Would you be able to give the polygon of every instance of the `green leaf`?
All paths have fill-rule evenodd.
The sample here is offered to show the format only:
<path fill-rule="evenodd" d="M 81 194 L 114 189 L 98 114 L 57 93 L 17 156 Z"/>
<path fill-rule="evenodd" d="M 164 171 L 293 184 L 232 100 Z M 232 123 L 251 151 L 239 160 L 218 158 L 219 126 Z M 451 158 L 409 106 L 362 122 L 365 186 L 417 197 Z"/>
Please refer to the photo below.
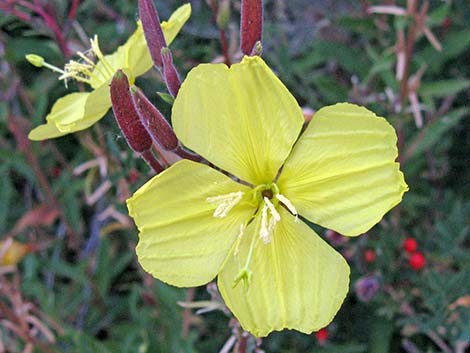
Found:
<path fill-rule="evenodd" d="M 7 164 L 0 169 L 0 180 L 2 180 L 2 188 L 0 194 L 0 234 L 4 234 L 6 230 L 7 224 L 7 220 L 10 208 L 13 195 L 13 187 L 10 180 L 9 175 L 9 169 Z"/>
<path fill-rule="evenodd" d="M 466 79 L 453 79 L 449 80 L 444 80 L 431 82 L 427 83 L 423 83 L 419 91 L 420 95 L 426 96 L 437 97 L 437 98 L 450 96 L 458 93 L 461 91 L 470 87 L 470 80 Z"/>
<path fill-rule="evenodd" d="M 174 103 L 174 99 L 170 94 L 163 92 L 157 92 L 157 93 L 160 97 L 161 98 L 167 103 L 171 105 Z"/>
<path fill-rule="evenodd" d="M 470 29 L 466 29 L 461 31 L 452 33 L 448 35 L 443 43 L 443 50 L 441 53 L 437 53 L 435 49 L 431 46 L 430 46 L 423 50 L 419 56 L 421 62 L 426 62 L 428 65 L 428 71 L 435 73 L 439 71 L 446 62 L 459 56 L 463 52 L 469 48 L 470 44 Z"/>
<path fill-rule="evenodd" d="M 375 317 L 369 328 L 369 352 L 380 353 L 386 353 L 390 352 L 390 347 L 392 339 L 393 331 L 393 322 L 389 321 L 382 317 Z"/>
<path fill-rule="evenodd" d="M 462 117 L 470 111 L 469 107 L 464 107 L 450 112 L 450 113 L 426 126 L 414 137 L 405 153 L 405 160 L 411 157 L 418 156 L 424 151 L 432 147 L 439 142 L 442 136 L 450 129 L 458 124 Z"/>

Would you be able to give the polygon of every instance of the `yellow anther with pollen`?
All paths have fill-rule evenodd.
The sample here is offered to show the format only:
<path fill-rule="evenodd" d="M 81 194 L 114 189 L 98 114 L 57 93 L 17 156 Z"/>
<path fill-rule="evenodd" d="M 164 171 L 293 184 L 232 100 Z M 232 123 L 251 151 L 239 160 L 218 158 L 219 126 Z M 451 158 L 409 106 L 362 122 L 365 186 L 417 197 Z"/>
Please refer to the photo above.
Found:
<path fill-rule="evenodd" d="M 295 217 L 296 222 L 298 222 L 298 213 L 295 207 L 288 198 L 281 194 L 276 194 L 276 198 L 292 213 Z"/>
<path fill-rule="evenodd" d="M 213 217 L 218 218 L 222 218 L 226 217 L 229 212 L 242 198 L 244 193 L 240 191 L 238 192 L 234 192 L 229 194 L 210 197 L 206 198 L 206 201 L 212 204 L 218 205 L 213 214 Z"/>
<path fill-rule="evenodd" d="M 271 241 L 271 234 L 274 228 L 275 224 L 281 220 L 280 214 L 279 214 L 274 205 L 267 197 L 263 197 L 264 204 L 261 215 L 261 225 L 259 234 L 261 238 L 265 244 L 269 244 Z M 270 214 L 270 218 L 268 215 L 268 209 Z"/>

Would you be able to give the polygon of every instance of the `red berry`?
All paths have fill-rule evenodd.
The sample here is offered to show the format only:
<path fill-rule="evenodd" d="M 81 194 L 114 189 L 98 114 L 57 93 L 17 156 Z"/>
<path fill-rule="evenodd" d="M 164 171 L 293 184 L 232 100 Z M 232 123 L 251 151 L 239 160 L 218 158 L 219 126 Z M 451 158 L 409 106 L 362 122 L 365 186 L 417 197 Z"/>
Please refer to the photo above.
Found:
<path fill-rule="evenodd" d="M 329 336 L 329 332 L 327 328 L 323 328 L 315 333 L 316 339 L 317 339 L 319 343 L 323 343 L 327 340 Z"/>
<path fill-rule="evenodd" d="M 408 261 L 411 268 L 417 271 L 420 270 L 424 268 L 426 264 L 426 260 L 424 254 L 420 252 L 416 252 L 412 254 L 411 255 Z"/>
<path fill-rule="evenodd" d="M 371 263 L 375 261 L 376 257 L 376 254 L 374 250 L 370 249 L 369 249 L 364 252 L 364 259 L 367 263 Z"/>
<path fill-rule="evenodd" d="M 409 253 L 413 253 L 417 251 L 418 247 L 418 244 L 415 238 L 410 237 L 406 237 L 402 245 L 405 251 Z"/>

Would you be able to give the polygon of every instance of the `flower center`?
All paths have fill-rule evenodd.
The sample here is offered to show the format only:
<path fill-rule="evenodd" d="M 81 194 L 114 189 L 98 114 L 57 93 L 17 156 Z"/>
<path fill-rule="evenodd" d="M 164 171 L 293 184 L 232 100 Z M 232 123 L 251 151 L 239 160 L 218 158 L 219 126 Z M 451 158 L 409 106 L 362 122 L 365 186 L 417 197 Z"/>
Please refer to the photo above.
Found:
<path fill-rule="evenodd" d="M 63 74 L 58 78 L 67 84 L 67 79 L 74 79 L 77 81 L 86 83 L 95 88 L 96 88 L 113 76 L 116 71 L 104 56 L 100 49 L 97 35 L 95 35 L 93 39 L 90 39 L 91 49 L 85 53 L 77 52 L 77 54 L 80 58 L 80 60 L 71 60 L 65 65 Z M 94 58 L 98 59 L 96 63 L 90 58 Z"/>
<path fill-rule="evenodd" d="M 242 279 L 248 286 L 252 273 L 249 267 L 255 247 L 260 238 L 265 245 L 271 243 L 276 224 L 281 220 L 281 216 L 278 210 L 280 207 L 284 207 L 298 219 L 298 214 L 296 209 L 289 199 L 280 193 L 278 186 L 274 183 L 269 184 L 261 184 L 254 188 L 247 196 L 251 194 L 252 204 L 256 206 L 256 210 L 253 216 L 240 225 L 240 231 L 235 246 L 234 255 L 238 257 L 239 251 L 239 247 L 248 224 L 253 221 L 260 220 L 256 227 L 255 233 L 250 242 L 250 246 L 248 252 L 244 265 L 240 269 L 234 281 L 235 287 Z M 223 195 L 208 197 L 205 201 L 217 205 L 212 216 L 216 218 L 224 218 L 240 201 L 243 197 L 244 193 L 240 191 Z"/>
<path fill-rule="evenodd" d="M 273 191 L 269 189 L 265 190 L 264 189 L 261 193 L 261 194 L 263 197 L 263 198 L 265 197 L 269 199 L 272 199 L 274 195 Z"/>

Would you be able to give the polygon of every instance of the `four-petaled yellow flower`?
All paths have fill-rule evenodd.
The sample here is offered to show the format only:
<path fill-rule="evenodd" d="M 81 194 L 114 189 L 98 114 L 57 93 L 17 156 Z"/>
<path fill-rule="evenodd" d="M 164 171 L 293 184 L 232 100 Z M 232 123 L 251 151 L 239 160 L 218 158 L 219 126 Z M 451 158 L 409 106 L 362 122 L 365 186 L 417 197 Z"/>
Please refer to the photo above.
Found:
<path fill-rule="evenodd" d="M 107 112 L 111 106 L 109 83 L 118 69 L 124 70 L 131 81 L 148 71 L 152 66 L 152 60 L 146 42 L 142 26 L 139 20 L 135 31 L 124 45 L 120 46 L 113 54 L 103 55 L 99 47 L 97 35 L 91 42 L 91 52 L 97 57 L 97 63 L 93 62 L 87 55 L 79 52 L 80 61 L 70 61 L 65 67 L 61 79 L 73 79 L 88 84 L 94 90 L 87 92 L 71 93 L 57 100 L 46 118 L 47 123 L 39 126 L 32 130 L 29 134 L 30 140 L 43 140 L 58 137 L 88 128 L 102 118 Z M 191 7 L 189 3 L 177 9 L 171 16 L 169 20 L 160 23 L 168 46 L 171 43 L 191 14 Z"/>
<path fill-rule="evenodd" d="M 300 107 L 292 95 L 259 57 L 245 57 L 241 63 L 228 67 L 223 64 L 202 64 L 192 70 L 184 82 L 174 103 L 171 119 L 177 136 L 184 144 L 233 177 L 202 164 L 184 160 L 178 162 L 140 188 L 128 201 L 128 208 L 140 231 L 137 253 L 139 261 L 145 270 L 164 282 L 181 287 L 203 285 L 218 276 L 218 285 L 223 298 L 244 329 L 256 336 L 265 336 L 272 331 L 287 328 L 309 333 L 325 326 L 332 320 L 345 298 L 349 284 L 349 268 L 343 257 L 318 236 L 301 218 L 348 236 L 356 236 L 367 231 L 381 219 L 385 213 L 400 202 L 407 187 L 397 162 L 396 134 L 391 125 L 365 108 L 345 103 L 321 108 L 299 138 L 304 120 Z"/>

